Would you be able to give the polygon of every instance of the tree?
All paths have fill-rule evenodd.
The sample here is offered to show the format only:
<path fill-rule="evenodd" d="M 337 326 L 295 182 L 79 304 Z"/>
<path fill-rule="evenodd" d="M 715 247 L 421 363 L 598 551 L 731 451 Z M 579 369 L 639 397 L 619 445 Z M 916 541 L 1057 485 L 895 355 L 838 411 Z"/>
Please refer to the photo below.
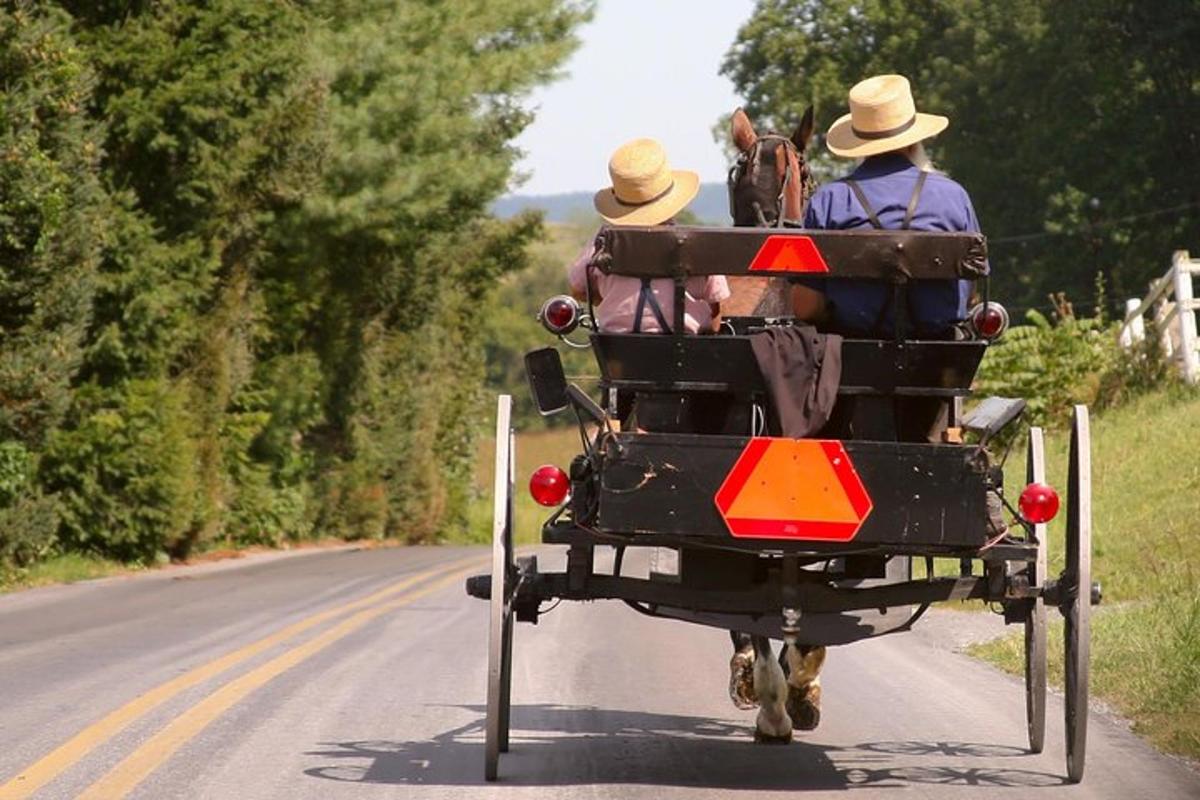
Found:
<path fill-rule="evenodd" d="M 54 499 L 43 495 L 35 481 L 38 453 L 71 404 L 71 382 L 81 362 L 83 334 L 88 320 L 107 198 L 98 181 L 99 129 L 85 114 L 93 82 L 88 66 L 70 32 L 66 14 L 21 1 L 0 10 L 0 72 L 4 77 L 4 94 L 0 109 L 0 560 L 22 563 L 49 549 L 57 522 Z"/>
<path fill-rule="evenodd" d="M 747 99 L 750 113 L 779 121 L 794 118 L 808 101 L 817 102 L 820 129 L 844 112 L 848 88 L 866 75 L 896 71 L 911 77 L 919 106 L 951 116 L 952 126 L 935 141 L 934 159 L 969 189 L 990 242 L 996 294 L 1014 306 L 1041 305 L 1050 291 L 1064 290 L 1075 298 L 1089 295 L 1098 271 L 1106 277 L 1110 298 L 1139 292 L 1149 278 L 1163 271 L 1168 252 L 1200 237 L 1200 188 L 1185 164 L 1200 163 L 1200 134 L 1181 122 L 1200 113 L 1200 54 L 1185 44 L 1200 34 L 1200 17 L 1194 3 L 1183 0 L 1150 6 L 1128 0 L 1019 0 L 1009 3 L 880 0 L 820 2 L 813 0 L 762 0 L 725 59 L 723 68 Z"/>

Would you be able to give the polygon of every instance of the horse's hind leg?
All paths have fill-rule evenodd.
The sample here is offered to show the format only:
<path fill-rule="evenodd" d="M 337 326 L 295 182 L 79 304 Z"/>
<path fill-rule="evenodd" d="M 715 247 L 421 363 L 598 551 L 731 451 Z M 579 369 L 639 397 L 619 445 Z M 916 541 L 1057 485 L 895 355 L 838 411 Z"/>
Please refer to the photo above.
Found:
<path fill-rule="evenodd" d="M 802 730 L 813 730 L 818 726 L 820 719 L 821 690 L 819 674 L 826 657 L 826 647 L 799 645 L 791 647 L 785 645 L 783 656 L 788 665 L 786 711 L 795 728 Z"/>
<path fill-rule="evenodd" d="M 758 700 L 754 690 L 754 680 L 753 667 L 755 659 L 755 652 L 751 635 L 747 633 L 731 630 L 730 635 L 733 643 L 734 651 L 730 664 L 730 673 L 729 694 L 734 705 L 741 710 L 749 710 L 758 706 Z"/>
<path fill-rule="evenodd" d="M 755 740 L 761 742 L 782 743 L 791 742 L 792 722 L 786 710 L 788 686 L 781 666 L 773 656 L 769 639 L 759 636 L 752 636 L 752 642 L 755 655 L 753 672 L 755 693 L 758 699 L 759 711 L 756 721 Z"/>

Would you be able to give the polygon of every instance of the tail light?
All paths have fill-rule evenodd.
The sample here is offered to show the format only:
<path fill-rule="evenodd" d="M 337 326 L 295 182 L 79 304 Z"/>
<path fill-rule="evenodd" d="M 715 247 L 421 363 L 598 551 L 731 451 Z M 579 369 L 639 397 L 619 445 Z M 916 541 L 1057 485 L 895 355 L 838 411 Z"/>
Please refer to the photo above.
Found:
<path fill-rule="evenodd" d="M 535 470 L 530 479 L 529 487 L 532 497 L 538 504 L 548 507 L 555 507 L 561 505 L 568 497 L 570 486 L 568 476 L 558 467 L 551 465 L 543 465 Z"/>
<path fill-rule="evenodd" d="M 557 335 L 565 335 L 571 333 L 579 324 L 581 315 L 579 305 L 572 297 L 565 295 L 558 295 L 547 300 L 542 306 L 538 315 L 538 320 L 549 331 Z"/>
<path fill-rule="evenodd" d="M 1055 490 L 1046 483 L 1031 483 L 1025 487 L 1020 496 L 1018 502 L 1020 513 L 1026 521 L 1036 524 L 1040 524 L 1048 522 L 1054 518 L 1059 510 L 1060 500 Z"/>
<path fill-rule="evenodd" d="M 988 340 L 996 339 L 1008 329 L 1010 319 L 1007 311 L 1000 303 L 990 302 L 975 306 L 969 313 L 968 317 L 971 327 L 978 337 Z"/>

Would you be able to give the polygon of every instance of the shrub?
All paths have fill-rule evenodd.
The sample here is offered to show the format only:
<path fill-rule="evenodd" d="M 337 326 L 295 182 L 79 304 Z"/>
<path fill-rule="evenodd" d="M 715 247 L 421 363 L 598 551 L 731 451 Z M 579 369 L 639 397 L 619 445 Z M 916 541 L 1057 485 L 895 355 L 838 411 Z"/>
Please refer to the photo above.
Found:
<path fill-rule="evenodd" d="M 0 573 L 9 567 L 22 567 L 48 554 L 54 546 L 58 515 L 55 498 L 43 496 L 32 486 L 33 458 L 20 442 L 9 441 L 0 444 Z"/>
<path fill-rule="evenodd" d="M 1064 422 L 1069 416 L 1071 406 L 1077 403 L 1094 404 L 1100 395 L 1102 377 L 1116 365 L 1118 350 L 1114 330 L 1099 317 L 1085 318 L 1076 317 L 1071 306 L 1062 296 L 1054 296 L 1056 311 L 1051 319 L 1033 309 L 1025 313 L 1029 324 L 1011 328 L 1000 342 L 989 349 L 977 376 L 976 392 L 980 395 L 1001 395 L 1024 398 L 1029 403 L 1026 418 L 1029 424 L 1042 425 Z"/>
<path fill-rule="evenodd" d="M 44 484 L 60 494 L 62 513 L 60 540 L 68 548 L 97 553 L 123 560 L 146 562 L 187 555 L 197 508 L 195 427 L 186 410 L 187 390 L 166 380 L 139 380 L 111 390 L 89 385 L 81 388 L 67 428 L 53 435 L 40 466 Z"/>

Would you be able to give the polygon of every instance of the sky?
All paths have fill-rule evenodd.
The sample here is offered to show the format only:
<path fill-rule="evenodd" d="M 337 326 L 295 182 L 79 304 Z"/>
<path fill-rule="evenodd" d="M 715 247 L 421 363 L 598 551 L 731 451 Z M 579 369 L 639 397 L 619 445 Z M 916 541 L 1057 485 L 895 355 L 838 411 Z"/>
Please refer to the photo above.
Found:
<path fill-rule="evenodd" d="M 646 135 L 664 143 L 672 168 L 695 170 L 704 182 L 724 181 L 729 163 L 710 132 L 717 119 L 740 105 L 731 83 L 718 74 L 721 61 L 755 5 L 753 0 L 599 0 L 595 18 L 577 32 L 582 44 L 565 66 L 565 74 L 559 81 L 534 93 L 530 101 L 537 117 L 515 142 L 527 154 L 517 169 L 530 175 L 527 182 L 509 189 L 518 194 L 546 194 L 599 189 L 608 185 L 607 161 L 612 152 L 625 141 Z"/>

